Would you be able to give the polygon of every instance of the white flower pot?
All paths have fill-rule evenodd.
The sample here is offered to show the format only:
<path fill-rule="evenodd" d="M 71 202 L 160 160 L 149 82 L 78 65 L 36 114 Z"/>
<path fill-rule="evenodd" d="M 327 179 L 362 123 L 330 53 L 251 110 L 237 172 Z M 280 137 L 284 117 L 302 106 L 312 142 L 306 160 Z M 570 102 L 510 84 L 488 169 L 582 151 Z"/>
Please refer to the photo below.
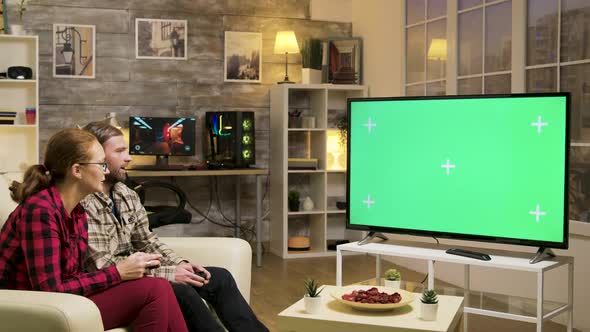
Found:
<path fill-rule="evenodd" d="M 320 70 L 313 69 L 307 68 L 303 68 L 302 71 L 302 83 L 305 84 L 318 84 L 322 83 L 322 71 Z"/>
<path fill-rule="evenodd" d="M 304 295 L 304 307 L 305 311 L 311 314 L 316 314 L 320 312 L 321 308 L 322 300 L 321 296 L 315 297 L 309 297 L 308 295 Z"/>
<path fill-rule="evenodd" d="M 438 303 L 434 304 L 426 304 L 421 302 L 421 311 L 420 316 L 422 320 L 428 321 L 432 321 L 436 320 L 437 316 L 438 307 Z"/>
<path fill-rule="evenodd" d="M 384 286 L 387 287 L 398 289 L 401 289 L 401 280 L 390 280 L 384 279 Z"/>
<path fill-rule="evenodd" d="M 16 24 L 11 24 L 10 26 L 10 30 L 12 35 L 23 35 L 27 34 L 25 32 L 24 25 Z"/>

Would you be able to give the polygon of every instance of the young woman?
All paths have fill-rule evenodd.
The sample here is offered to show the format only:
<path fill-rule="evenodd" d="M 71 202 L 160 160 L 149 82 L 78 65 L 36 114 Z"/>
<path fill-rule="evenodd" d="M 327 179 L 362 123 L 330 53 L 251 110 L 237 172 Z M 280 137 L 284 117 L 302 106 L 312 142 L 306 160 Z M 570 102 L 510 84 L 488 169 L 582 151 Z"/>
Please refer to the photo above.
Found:
<path fill-rule="evenodd" d="M 80 129 L 65 129 L 52 136 L 48 143 L 43 164 L 31 166 L 25 174 L 23 183 L 12 183 L 12 197 L 19 205 L 11 214 L 0 232 L 0 288 L 8 289 L 65 292 L 86 296 L 96 304 L 100 310 L 105 330 L 133 323 L 134 331 L 187 331 L 186 325 L 170 284 L 164 278 L 143 277 L 147 269 L 159 266 L 159 255 L 136 253 L 116 264 L 94 272 L 86 273 L 81 268 L 87 248 L 87 216 L 79 201 L 86 196 L 102 190 L 103 182 L 108 171 L 103 148 L 92 134 Z"/>

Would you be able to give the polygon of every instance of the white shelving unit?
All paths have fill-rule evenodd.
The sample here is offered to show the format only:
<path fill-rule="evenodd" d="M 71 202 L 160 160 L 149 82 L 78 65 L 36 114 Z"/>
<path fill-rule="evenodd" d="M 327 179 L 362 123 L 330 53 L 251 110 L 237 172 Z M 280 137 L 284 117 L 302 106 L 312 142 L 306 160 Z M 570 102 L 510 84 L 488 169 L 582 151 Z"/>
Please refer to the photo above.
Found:
<path fill-rule="evenodd" d="M 39 105 L 38 70 L 39 66 L 38 55 L 38 36 L 24 36 L 0 35 L 0 72 L 6 72 L 8 67 L 15 66 L 25 66 L 33 69 L 33 77 L 29 80 L 0 79 L 0 111 L 12 111 L 17 113 L 14 125 L 0 125 L 0 142 L 2 142 L 0 149 L 0 218 L 5 220 L 16 204 L 10 198 L 8 186 L 13 180 L 21 181 L 25 170 L 28 166 L 38 163 L 39 149 Z M 26 107 L 34 107 L 36 111 L 36 124 L 27 124 L 25 113 Z"/>
<path fill-rule="evenodd" d="M 335 201 L 346 196 L 346 162 L 345 147 L 340 153 L 326 152 L 335 145 L 334 137 L 338 134 L 337 123 L 338 119 L 346 116 L 348 98 L 368 96 L 366 86 L 321 84 L 282 84 L 271 88 L 271 230 L 271 252 L 284 258 L 314 257 L 335 255 L 336 251 L 327 249 L 328 244 L 337 240 L 359 241 L 364 233 L 346 229 L 346 211 L 337 209 Z M 302 200 L 308 195 L 314 203 L 314 209 L 310 211 L 288 211 L 288 197 L 289 190 L 299 191 Z M 318 161 L 316 170 L 288 170 L 288 158 L 314 158 Z M 292 236 L 306 236 L 310 238 L 311 249 L 303 251 L 288 251 L 288 239 Z M 289 113 L 300 112 L 297 124 L 290 122 Z M 314 126 L 303 126 L 304 118 L 314 118 Z"/>

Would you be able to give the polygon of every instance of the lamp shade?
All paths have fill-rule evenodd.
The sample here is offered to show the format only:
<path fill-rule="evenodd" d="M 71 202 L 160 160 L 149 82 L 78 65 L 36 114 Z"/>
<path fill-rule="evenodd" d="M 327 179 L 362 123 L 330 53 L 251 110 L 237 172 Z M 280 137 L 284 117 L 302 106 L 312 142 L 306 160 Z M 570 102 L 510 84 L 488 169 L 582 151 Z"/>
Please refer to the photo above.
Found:
<path fill-rule="evenodd" d="M 431 42 L 429 47 L 427 57 L 428 55 L 428 59 L 433 60 L 446 60 L 447 58 L 447 41 L 446 39 L 442 39 L 434 38 Z"/>
<path fill-rule="evenodd" d="M 74 53 L 74 49 L 73 49 L 71 44 L 67 42 L 66 42 L 61 52 L 64 57 L 64 62 L 67 64 L 71 64 Z"/>
<path fill-rule="evenodd" d="M 294 31 L 278 31 L 276 37 L 274 51 L 275 54 L 283 54 L 287 53 L 290 54 L 299 53 L 299 49 L 298 45 Z"/>

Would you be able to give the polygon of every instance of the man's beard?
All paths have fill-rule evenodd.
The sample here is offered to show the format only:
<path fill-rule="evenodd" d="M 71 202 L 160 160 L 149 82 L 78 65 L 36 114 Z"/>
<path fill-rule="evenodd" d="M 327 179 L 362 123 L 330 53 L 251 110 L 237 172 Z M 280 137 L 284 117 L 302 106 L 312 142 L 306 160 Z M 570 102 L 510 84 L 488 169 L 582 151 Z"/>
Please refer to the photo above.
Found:
<path fill-rule="evenodd" d="M 117 183 L 118 182 L 123 182 L 127 179 L 127 174 L 122 172 L 119 170 L 115 172 L 116 171 L 109 170 L 110 172 L 105 177 L 105 183 L 113 185 Z"/>

